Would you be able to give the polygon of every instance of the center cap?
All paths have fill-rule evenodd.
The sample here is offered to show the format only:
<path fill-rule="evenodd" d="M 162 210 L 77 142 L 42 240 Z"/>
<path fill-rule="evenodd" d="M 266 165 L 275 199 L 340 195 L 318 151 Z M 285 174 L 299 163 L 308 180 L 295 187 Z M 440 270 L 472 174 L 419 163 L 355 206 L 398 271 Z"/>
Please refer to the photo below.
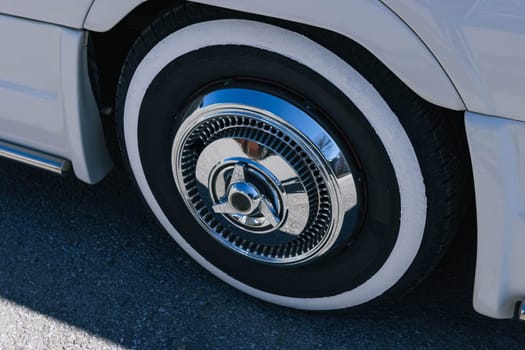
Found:
<path fill-rule="evenodd" d="M 231 185 L 228 194 L 228 201 L 232 208 L 234 208 L 238 213 L 245 214 L 250 214 L 255 211 L 258 207 L 261 200 L 261 196 L 258 190 L 252 184 L 244 182 L 239 182 Z"/>
<path fill-rule="evenodd" d="M 277 215 L 273 204 L 266 198 L 259 191 L 253 184 L 247 181 L 245 167 L 245 163 L 239 162 L 233 168 L 226 198 L 219 203 L 213 205 L 212 209 L 216 213 L 228 214 L 247 227 L 258 227 L 262 225 L 268 225 L 273 228 L 277 227 L 281 221 Z"/>

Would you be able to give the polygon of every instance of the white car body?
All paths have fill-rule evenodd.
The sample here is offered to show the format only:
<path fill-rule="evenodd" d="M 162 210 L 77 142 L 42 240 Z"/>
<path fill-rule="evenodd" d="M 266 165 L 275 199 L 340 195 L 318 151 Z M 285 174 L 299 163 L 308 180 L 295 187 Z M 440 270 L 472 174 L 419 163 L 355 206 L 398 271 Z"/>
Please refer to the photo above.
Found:
<path fill-rule="evenodd" d="M 478 233 L 478 245 L 474 297 L 474 307 L 480 313 L 497 318 L 511 318 L 517 302 L 525 299 L 525 279 L 521 270 L 525 262 L 525 113 L 525 1 L 511 0 L 419 1 L 387 0 L 380 1 L 360 0 L 283 0 L 200 0 L 196 2 L 315 26 L 341 34 L 362 45 L 381 61 L 401 80 L 419 96 L 438 106 L 465 112 L 465 120 L 474 176 Z M 111 160 L 105 144 L 99 113 L 88 75 L 87 39 L 90 32 L 107 32 L 146 0 L 2 0 L 0 7 L 0 141 L 45 153 L 71 162 L 75 175 L 84 182 L 97 183 L 111 170 Z"/>

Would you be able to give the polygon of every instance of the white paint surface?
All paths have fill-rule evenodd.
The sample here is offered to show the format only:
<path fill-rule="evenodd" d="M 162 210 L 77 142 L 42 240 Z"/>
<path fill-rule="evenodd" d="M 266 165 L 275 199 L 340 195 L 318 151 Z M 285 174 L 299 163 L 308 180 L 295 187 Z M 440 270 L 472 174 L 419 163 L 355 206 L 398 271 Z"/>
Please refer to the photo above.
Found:
<path fill-rule="evenodd" d="M 86 15 L 93 1 L 94 0 L 0 0 L 0 13 L 6 14 L 14 16 L 36 20 L 44 22 L 58 24 L 72 28 L 80 29 L 84 21 Z"/>
<path fill-rule="evenodd" d="M 382 0 L 391 8 L 413 29 L 434 54 L 445 70 L 458 90 L 468 111 L 492 115 L 501 116 L 525 121 L 525 0 L 490 0 L 426 1 Z"/>
<path fill-rule="evenodd" d="M 89 183 L 96 183 L 110 171 L 112 164 L 105 145 L 98 108 L 95 102 L 87 71 L 86 32 L 9 16 L 0 15 L 0 46 L 4 50 L 0 56 L 0 139 L 67 159 L 71 160 L 75 174 L 79 179 Z"/>
<path fill-rule="evenodd" d="M 525 123 L 502 118 L 498 118 L 471 113 L 466 113 L 466 127 L 473 166 L 474 181 L 476 192 L 476 202 L 478 233 L 478 245 L 474 294 L 474 308 L 479 312 L 488 316 L 498 318 L 509 318 L 513 316 L 514 308 L 517 301 L 525 299 L 525 279 L 523 271 L 525 264 Z"/>

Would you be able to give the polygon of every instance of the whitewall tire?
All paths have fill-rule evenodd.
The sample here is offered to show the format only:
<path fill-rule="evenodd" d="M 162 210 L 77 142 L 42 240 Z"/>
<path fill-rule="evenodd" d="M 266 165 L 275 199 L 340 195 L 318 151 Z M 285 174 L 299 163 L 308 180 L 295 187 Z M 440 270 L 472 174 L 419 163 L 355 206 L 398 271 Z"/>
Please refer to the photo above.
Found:
<path fill-rule="evenodd" d="M 428 210 L 426 180 L 412 142 L 400 120 L 377 90 L 358 72 L 334 53 L 302 35 L 276 26 L 242 19 L 203 20 L 177 28 L 168 21 L 157 21 L 156 36 L 143 36 L 138 40 L 150 40 L 147 44 L 136 44 L 137 48 L 128 59 L 129 65 L 123 72 L 117 105 L 120 120 L 123 148 L 136 183 L 149 207 L 166 230 L 193 259 L 217 277 L 243 292 L 272 303 L 305 310 L 337 310 L 364 304 L 385 294 L 409 273 L 425 237 Z M 303 146 L 299 152 L 321 170 L 322 189 L 327 188 L 330 214 L 320 236 L 304 234 L 312 221 L 304 217 L 316 215 L 322 210 L 312 205 L 304 210 L 292 198 L 311 199 L 307 176 L 296 175 L 300 190 L 286 192 L 279 175 L 285 167 L 292 174 L 300 174 L 299 166 L 265 140 L 263 126 L 267 124 L 281 131 L 282 138 Z M 308 132 L 313 129 L 327 137 L 351 170 L 350 181 L 334 180 L 330 157 Z M 247 127 L 258 125 L 262 131 L 259 139 L 252 133 L 231 132 L 219 118 L 233 115 L 245 118 Z M 249 141 L 265 156 L 258 158 L 247 152 L 230 157 L 219 152 L 217 148 L 234 147 Z M 214 140 L 197 147 L 190 142 L 205 122 L 224 126 L 205 136 Z M 298 243 L 289 243 L 290 250 L 266 249 L 261 246 L 276 244 L 271 240 L 304 240 L 316 236 L 315 240 L 297 248 Z M 191 191 L 183 174 L 192 173 L 203 190 Z M 184 154 L 194 149 L 196 165 L 185 172 Z M 266 98 L 288 106 L 286 112 L 260 101 Z M 222 226 L 244 239 L 245 243 L 220 233 Z M 288 115 L 295 108 L 304 115 L 299 123 Z M 195 194 L 206 209 L 203 213 L 191 195 Z M 371 253 L 351 253 L 352 245 L 360 245 L 359 250 Z M 356 210 L 352 220 L 347 220 L 350 210 Z M 176 17 L 181 15 L 171 11 L 166 16 Z M 274 162 L 268 161 L 268 153 L 274 156 Z M 323 195 L 312 190 L 318 199 Z"/>

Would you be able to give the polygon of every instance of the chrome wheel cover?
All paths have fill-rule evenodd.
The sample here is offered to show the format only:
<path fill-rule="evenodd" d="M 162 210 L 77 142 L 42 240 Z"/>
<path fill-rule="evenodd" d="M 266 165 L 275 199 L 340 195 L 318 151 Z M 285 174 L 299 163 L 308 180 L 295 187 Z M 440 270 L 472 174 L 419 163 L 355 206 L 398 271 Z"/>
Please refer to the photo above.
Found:
<path fill-rule="evenodd" d="M 349 162 L 344 153 L 328 132 L 305 111 L 284 99 L 258 90 L 239 88 L 222 88 L 201 96 L 192 103 L 175 135 L 172 148 L 172 171 L 178 189 L 191 213 L 208 233 L 226 247 L 253 260 L 269 264 L 286 265 L 310 262 L 349 242 L 358 220 L 358 193 Z"/>

